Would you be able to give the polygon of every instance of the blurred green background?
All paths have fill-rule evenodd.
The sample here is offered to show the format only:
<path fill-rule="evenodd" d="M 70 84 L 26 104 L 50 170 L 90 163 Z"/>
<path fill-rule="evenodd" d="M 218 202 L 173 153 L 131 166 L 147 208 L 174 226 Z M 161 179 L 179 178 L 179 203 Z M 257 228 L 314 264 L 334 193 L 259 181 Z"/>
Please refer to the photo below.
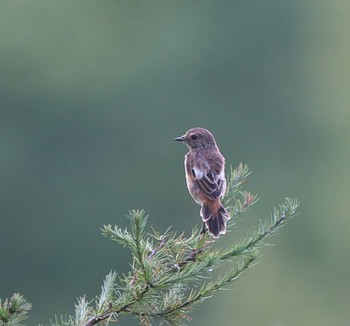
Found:
<path fill-rule="evenodd" d="M 350 95 L 350 59 L 349 24 L 350 1 L 16 1 L 0 2 L 0 222 L 1 267 L 0 272 L 0 297 L 4 299 L 19 291 L 34 305 L 28 325 L 49 324 L 55 315 L 72 314 L 76 297 L 86 294 L 89 299 L 99 293 L 103 278 L 111 269 L 126 273 L 130 261 L 129 252 L 99 235 L 102 224 L 129 225 L 125 215 L 129 209 L 144 208 L 150 215 L 150 225 L 162 231 L 172 224 L 175 230 L 189 232 L 194 224 L 200 224 L 198 208 L 185 189 L 183 161 L 186 147 L 172 141 L 191 127 L 202 126 L 213 132 L 228 164 L 248 163 L 253 173 L 246 189 L 259 194 L 260 201 L 221 243 L 234 242 L 250 225 L 254 225 L 286 196 L 299 198 L 301 214 L 270 241 L 276 245 L 264 249 L 260 264 L 250 271 L 233 286 L 231 291 L 220 292 L 194 311 L 192 325 L 349 325 L 349 305 L 350 247 L 348 205 L 349 201 Z M 137 320 L 124 319 L 122 325 L 137 325 Z"/>

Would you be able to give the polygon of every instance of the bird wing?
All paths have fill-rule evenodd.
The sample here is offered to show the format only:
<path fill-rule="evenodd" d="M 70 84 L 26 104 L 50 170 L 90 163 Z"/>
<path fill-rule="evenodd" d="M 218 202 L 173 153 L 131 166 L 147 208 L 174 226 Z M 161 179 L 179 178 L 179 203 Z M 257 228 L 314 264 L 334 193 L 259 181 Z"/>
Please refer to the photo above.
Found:
<path fill-rule="evenodd" d="M 208 161 L 204 162 L 205 163 L 199 161 L 198 164 L 192 166 L 192 175 L 197 184 L 199 188 L 206 197 L 211 200 L 214 200 L 221 197 L 224 193 L 226 188 L 226 182 L 223 171 L 220 171 L 220 173 L 217 173 Z"/>

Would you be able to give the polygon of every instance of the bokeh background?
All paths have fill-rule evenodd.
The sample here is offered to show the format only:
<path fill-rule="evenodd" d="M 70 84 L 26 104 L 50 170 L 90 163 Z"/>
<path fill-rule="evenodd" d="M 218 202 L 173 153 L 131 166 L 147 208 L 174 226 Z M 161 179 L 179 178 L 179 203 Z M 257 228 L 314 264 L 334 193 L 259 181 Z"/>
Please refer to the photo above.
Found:
<path fill-rule="evenodd" d="M 0 297 L 4 299 L 19 291 L 35 306 L 26 325 L 48 325 L 55 315 L 72 314 L 77 297 L 86 294 L 89 299 L 99 293 L 103 278 L 111 270 L 127 272 L 130 259 L 128 251 L 99 235 L 102 224 L 129 225 L 125 215 L 129 209 L 144 208 L 150 215 L 150 225 L 162 231 L 172 224 L 175 230 L 189 232 L 194 224 L 199 224 L 199 208 L 186 193 L 182 158 L 187 148 L 172 141 L 191 127 L 202 126 L 213 132 L 228 164 L 248 163 L 253 173 L 246 187 L 261 198 L 257 204 L 221 243 L 232 242 L 248 227 L 256 224 L 287 196 L 299 198 L 301 214 L 270 241 L 275 246 L 264 248 L 260 263 L 234 284 L 231 291 L 220 292 L 193 312 L 191 325 L 349 325 L 350 282 L 349 191 L 350 51 L 349 28 L 350 2 L 345 1 L 46 1 L 11 1 L 0 2 L 0 246 L 1 250 Z M 122 325 L 137 325 L 137 320 L 123 319 Z"/>

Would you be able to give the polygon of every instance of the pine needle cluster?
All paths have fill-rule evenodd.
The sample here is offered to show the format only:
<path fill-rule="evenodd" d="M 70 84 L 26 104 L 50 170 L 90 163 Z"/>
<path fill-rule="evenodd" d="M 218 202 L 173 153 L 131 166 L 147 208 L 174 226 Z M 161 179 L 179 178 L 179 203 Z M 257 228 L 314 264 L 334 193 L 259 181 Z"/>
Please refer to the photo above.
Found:
<path fill-rule="evenodd" d="M 164 234 L 154 230 L 147 232 L 146 228 L 148 217 L 143 210 L 131 210 L 128 216 L 131 225 L 130 229 L 122 229 L 117 226 L 106 225 L 102 229 L 103 235 L 131 250 L 132 259 L 129 274 L 118 276 L 116 272 L 110 272 L 105 278 L 100 295 L 93 300 L 88 300 L 84 297 L 79 298 L 75 308 L 75 315 L 59 318 L 52 322 L 52 326 L 92 326 L 98 324 L 116 323 L 126 315 L 136 317 L 141 325 L 183 325 L 190 319 L 189 314 L 196 306 L 212 296 L 220 289 L 224 288 L 236 280 L 245 271 L 252 266 L 258 255 L 260 248 L 267 237 L 276 233 L 295 213 L 298 206 L 298 200 L 286 198 L 284 202 L 277 207 L 266 220 L 260 221 L 259 228 L 250 230 L 245 237 L 240 239 L 228 248 L 219 248 L 207 233 L 201 233 L 199 229 L 195 228 L 189 237 L 173 232 L 170 227 Z M 239 216 L 247 210 L 257 201 L 257 197 L 242 189 L 242 185 L 250 174 L 247 166 L 240 164 L 236 169 L 231 168 L 227 180 L 227 190 L 223 202 L 231 217 L 229 228 L 233 225 Z M 225 262 L 229 267 L 222 268 Z"/>
<path fill-rule="evenodd" d="M 32 309 L 32 305 L 26 301 L 26 300 L 20 293 L 14 293 L 10 299 L 5 299 L 3 304 L 0 298 L 0 326 L 7 325 L 19 325 L 22 321 L 28 317 L 28 312 Z"/>

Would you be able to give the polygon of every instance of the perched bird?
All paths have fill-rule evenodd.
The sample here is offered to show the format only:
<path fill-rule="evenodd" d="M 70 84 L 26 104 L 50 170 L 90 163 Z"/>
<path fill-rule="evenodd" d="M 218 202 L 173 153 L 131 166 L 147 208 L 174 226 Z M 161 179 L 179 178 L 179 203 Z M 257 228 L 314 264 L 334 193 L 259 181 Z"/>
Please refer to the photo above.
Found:
<path fill-rule="evenodd" d="M 183 142 L 188 146 L 189 151 L 185 156 L 185 171 L 187 187 L 189 192 L 193 198 L 201 207 L 200 214 L 204 223 L 204 232 L 206 227 L 209 232 L 214 238 L 218 238 L 222 234 L 226 234 L 226 223 L 230 218 L 229 214 L 220 201 L 226 190 L 225 167 L 225 160 L 218 148 L 212 134 L 207 130 L 203 128 L 194 128 L 189 130 L 183 135 L 173 140 Z"/>

